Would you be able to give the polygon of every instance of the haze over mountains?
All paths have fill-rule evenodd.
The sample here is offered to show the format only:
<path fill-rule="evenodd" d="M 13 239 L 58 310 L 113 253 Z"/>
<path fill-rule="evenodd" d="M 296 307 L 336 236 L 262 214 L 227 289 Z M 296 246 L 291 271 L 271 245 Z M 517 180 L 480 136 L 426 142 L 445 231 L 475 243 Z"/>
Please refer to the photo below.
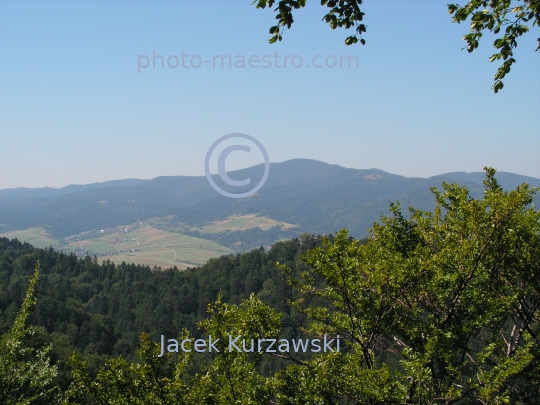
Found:
<path fill-rule="evenodd" d="M 388 173 L 378 169 L 358 170 L 306 159 L 295 159 L 280 163 L 271 163 L 269 179 L 258 193 L 246 199 L 232 199 L 220 195 L 211 187 L 205 177 L 171 176 L 145 180 L 129 179 L 82 185 L 71 185 L 60 189 L 46 188 L 29 189 L 21 188 L 0 190 L 0 232 L 36 227 L 42 227 L 52 234 L 61 237 L 81 232 L 119 226 L 156 217 L 169 217 L 189 226 L 198 226 L 236 214 L 257 213 L 278 221 L 298 225 L 297 232 L 332 233 L 346 227 L 357 239 L 366 236 L 366 231 L 382 213 L 387 213 L 389 201 L 400 201 L 405 208 L 410 205 L 420 209 L 433 209 L 434 200 L 430 187 L 441 187 L 441 182 L 457 182 L 467 186 L 474 197 L 482 197 L 484 173 L 448 173 L 428 178 L 410 178 Z M 540 179 L 500 171 L 496 176 L 503 188 L 509 190 L 524 182 L 533 187 L 540 187 Z M 234 179 L 251 178 L 251 187 L 227 190 L 236 193 L 249 190 L 262 176 L 263 164 L 228 173 Z M 218 185 L 227 189 L 216 174 L 214 178 Z"/>

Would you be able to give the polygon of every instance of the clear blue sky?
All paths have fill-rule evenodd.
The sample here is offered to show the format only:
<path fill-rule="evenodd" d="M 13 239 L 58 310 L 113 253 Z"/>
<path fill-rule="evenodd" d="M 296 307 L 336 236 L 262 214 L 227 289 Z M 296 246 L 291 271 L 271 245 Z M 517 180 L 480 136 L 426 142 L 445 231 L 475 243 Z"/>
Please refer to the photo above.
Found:
<path fill-rule="evenodd" d="M 250 6 L 251 0 L 237 1 L 12 1 L 0 0 L 0 188 L 60 186 L 126 178 L 151 178 L 162 175 L 204 175 L 204 154 L 216 139 L 233 131 L 253 135 L 265 146 L 273 163 L 295 158 L 309 158 L 356 168 L 377 168 L 400 175 L 426 177 L 450 171 L 480 171 L 486 165 L 502 170 L 540 178 L 540 54 L 534 51 L 539 28 L 520 40 L 516 55 L 518 61 L 498 96 L 489 89 L 497 66 L 487 61 L 494 51 L 491 38 L 485 37 L 479 49 L 472 54 L 460 50 L 465 44 L 461 37 L 468 32 L 468 24 L 452 24 L 444 0 L 365 0 L 366 45 L 344 46 L 347 30 L 331 30 L 321 19 L 326 9 L 310 0 L 306 9 L 297 11 L 293 28 L 285 32 L 284 41 L 270 46 L 267 41 L 275 13 Z M 207 64 L 197 68 L 163 68 L 150 66 L 138 73 L 138 56 L 155 53 L 163 55 L 197 55 L 209 61 L 216 54 L 245 55 L 300 55 L 305 62 L 303 68 L 213 68 Z M 306 68 L 314 55 L 358 55 L 359 68 Z M 228 159 L 228 170 L 260 163 L 235 151 L 241 159 Z"/>

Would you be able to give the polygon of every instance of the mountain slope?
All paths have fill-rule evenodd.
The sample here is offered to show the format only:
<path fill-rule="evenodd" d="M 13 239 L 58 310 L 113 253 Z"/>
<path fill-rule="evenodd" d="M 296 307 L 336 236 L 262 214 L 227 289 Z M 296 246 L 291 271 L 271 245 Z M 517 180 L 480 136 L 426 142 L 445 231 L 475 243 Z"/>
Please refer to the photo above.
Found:
<path fill-rule="evenodd" d="M 388 213 L 388 202 L 399 200 L 405 207 L 410 205 L 420 209 L 432 209 L 435 203 L 429 187 L 440 187 L 443 181 L 458 182 L 467 186 L 474 197 L 482 197 L 484 173 L 449 173 L 427 178 L 410 178 L 388 173 L 378 169 L 358 170 L 306 159 L 294 159 L 280 163 L 272 163 L 267 183 L 257 194 L 245 199 L 231 199 L 220 195 L 210 187 L 205 177 L 170 176 L 146 180 L 133 179 L 79 186 L 69 186 L 62 189 L 22 189 L 0 190 L 0 232 L 37 226 L 46 228 L 49 232 L 59 237 L 88 230 L 118 226 L 159 216 L 172 216 L 182 223 L 199 225 L 240 213 L 259 213 L 276 220 L 299 225 L 298 230 L 316 233 L 332 233 L 347 226 L 354 237 L 366 236 L 366 229 L 384 213 Z M 263 164 L 229 173 L 230 177 L 238 180 L 251 177 L 251 187 L 233 189 L 225 185 L 217 175 L 213 178 L 223 189 L 236 193 L 249 190 L 263 176 Z M 525 181 L 534 186 L 540 186 L 539 179 L 508 173 L 497 173 L 504 189 L 511 189 Z"/>

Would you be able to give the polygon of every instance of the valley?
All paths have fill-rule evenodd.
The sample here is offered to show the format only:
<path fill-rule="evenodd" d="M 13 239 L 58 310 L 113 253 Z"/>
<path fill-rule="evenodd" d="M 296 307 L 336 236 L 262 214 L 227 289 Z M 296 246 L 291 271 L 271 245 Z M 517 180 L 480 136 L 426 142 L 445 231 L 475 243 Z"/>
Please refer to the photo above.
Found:
<path fill-rule="evenodd" d="M 98 261 L 109 260 L 116 263 L 126 262 L 153 267 L 170 268 L 175 266 L 181 270 L 202 265 L 212 258 L 237 253 L 238 249 L 233 249 L 203 236 L 218 237 L 232 232 L 240 237 L 244 231 L 256 229 L 266 231 L 274 227 L 285 231 L 296 227 L 295 225 L 276 221 L 266 217 L 253 214 L 232 215 L 221 221 L 214 221 L 204 226 L 183 228 L 171 217 L 155 217 L 146 222 L 139 222 L 118 227 L 83 232 L 58 239 L 49 234 L 44 228 L 35 227 L 22 230 L 0 233 L 0 237 L 4 237 L 30 243 L 39 248 L 53 247 L 57 251 L 74 254 L 79 257 L 96 256 Z M 204 237 L 199 237 L 183 233 L 182 229 L 199 234 Z M 242 244 L 240 240 L 232 243 L 232 247 L 238 247 Z"/>

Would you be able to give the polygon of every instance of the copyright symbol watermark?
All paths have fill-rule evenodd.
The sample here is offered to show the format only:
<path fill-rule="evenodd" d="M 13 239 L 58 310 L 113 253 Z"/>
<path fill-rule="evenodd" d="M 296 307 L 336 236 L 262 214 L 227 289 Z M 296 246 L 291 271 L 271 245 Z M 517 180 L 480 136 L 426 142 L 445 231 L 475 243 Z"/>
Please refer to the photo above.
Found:
<path fill-rule="evenodd" d="M 250 135 L 239 133 L 231 133 L 221 137 L 210 146 L 205 158 L 205 173 L 208 181 L 213 188 L 219 193 L 230 198 L 245 198 L 257 192 L 264 184 L 268 177 L 270 165 L 268 155 L 262 144 L 256 139 Z M 224 141 L 231 138 L 241 138 L 249 140 L 257 146 L 263 155 L 264 161 L 264 173 L 262 178 L 254 188 L 247 192 L 237 194 L 228 192 L 220 188 L 214 181 L 210 173 L 210 159 L 215 148 Z M 250 153 L 250 147 L 245 145 L 232 145 L 223 149 L 218 158 L 218 173 L 220 178 L 228 185 L 236 187 L 242 187 L 251 184 L 251 178 L 240 180 L 234 180 L 229 177 L 225 169 L 225 162 L 229 154 L 234 151 L 242 151 Z"/>

